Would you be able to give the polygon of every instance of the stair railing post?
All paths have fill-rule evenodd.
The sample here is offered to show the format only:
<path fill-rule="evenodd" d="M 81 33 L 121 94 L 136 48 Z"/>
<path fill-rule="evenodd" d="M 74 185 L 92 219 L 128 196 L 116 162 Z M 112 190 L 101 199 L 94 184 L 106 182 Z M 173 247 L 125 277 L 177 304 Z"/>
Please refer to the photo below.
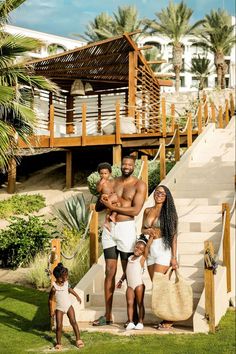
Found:
<path fill-rule="evenodd" d="M 219 108 L 218 123 L 219 126 L 218 127 L 222 129 L 223 127 L 223 118 L 222 107 L 220 104 Z"/>
<path fill-rule="evenodd" d="M 146 183 L 147 187 L 147 189 L 146 200 L 148 197 L 148 157 L 144 155 L 142 157 L 141 155 L 141 160 L 143 163 L 143 167 L 141 173 L 141 177 L 142 181 Z"/>
<path fill-rule="evenodd" d="M 230 116 L 232 117 L 233 116 L 235 111 L 234 98 L 232 93 L 230 93 Z"/>
<path fill-rule="evenodd" d="M 201 134 L 202 130 L 202 104 L 200 101 L 198 108 L 197 118 L 198 124 L 198 135 Z"/>
<path fill-rule="evenodd" d="M 229 122 L 229 102 L 227 98 L 225 101 L 225 126 L 227 126 Z"/>
<path fill-rule="evenodd" d="M 204 105 L 204 123 L 206 123 L 208 119 L 208 102 L 206 101 Z"/>
<path fill-rule="evenodd" d="M 231 255 L 230 240 L 230 207 L 228 203 L 223 203 L 222 206 L 222 218 L 224 218 L 224 212 L 225 214 L 225 223 L 223 233 L 223 264 L 226 268 L 227 280 L 227 292 L 231 292 L 231 260 L 230 253 Z"/>
<path fill-rule="evenodd" d="M 189 148 L 192 144 L 192 115 L 190 111 L 188 114 L 188 119 L 187 134 L 187 147 Z"/>
<path fill-rule="evenodd" d="M 213 102 L 211 104 L 211 122 L 214 123 L 216 122 L 216 115 L 215 106 Z"/>
<path fill-rule="evenodd" d="M 215 333 L 215 302 L 214 275 L 212 269 L 207 267 L 205 262 L 204 273 L 205 297 L 205 315 L 209 325 L 209 332 L 211 333 Z M 206 254 L 208 250 L 213 258 L 214 256 L 214 249 L 212 241 L 205 241 L 204 244 L 204 254 Z"/>
<path fill-rule="evenodd" d="M 94 264 L 98 262 L 98 214 L 95 210 L 95 204 L 90 204 L 90 211 L 94 212 L 93 213 L 91 219 L 89 228 L 90 242 L 90 267 Z"/>
<path fill-rule="evenodd" d="M 171 105 L 171 129 L 172 133 L 174 133 L 175 127 L 175 105 L 173 102 Z"/>
<path fill-rule="evenodd" d="M 175 162 L 179 161 L 180 159 L 180 136 L 179 125 L 177 124 L 175 124 L 176 135 L 175 136 Z"/>
<path fill-rule="evenodd" d="M 165 178 L 166 174 L 166 164 L 165 147 L 165 138 L 160 138 L 160 143 L 161 147 L 160 152 L 160 181 L 161 181 Z"/>
<path fill-rule="evenodd" d="M 162 97 L 161 103 L 162 111 L 162 136 L 165 137 L 166 135 L 166 104 L 165 97 Z"/>
<path fill-rule="evenodd" d="M 87 108 L 86 103 L 83 103 L 82 108 L 82 146 L 85 146 L 86 144 L 86 134 L 87 136 L 86 127 L 86 114 Z"/>

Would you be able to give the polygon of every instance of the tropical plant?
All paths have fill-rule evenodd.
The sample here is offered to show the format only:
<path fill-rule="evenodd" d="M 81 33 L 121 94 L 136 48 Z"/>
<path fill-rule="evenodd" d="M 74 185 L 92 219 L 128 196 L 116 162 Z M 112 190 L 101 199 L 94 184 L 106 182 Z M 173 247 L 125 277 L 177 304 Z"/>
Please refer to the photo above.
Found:
<path fill-rule="evenodd" d="M 29 264 L 38 252 L 44 251 L 49 248 L 49 241 L 53 236 L 55 232 L 55 226 L 53 222 L 49 221 L 45 222 L 45 220 L 40 217 L 32 216 L 27 219 L 18 217 L 12 217 L 12 222 L 7 228 L 0 231 L 0 252 L 1 266 L 15 268 L 21 265 L 25 266 Z"/>
<path fill-rule="evenodd" d="M 163 60 L 162 59 L 159 49 L 157 47 L 153 47 L 153 48 L 148 49 L 144 51 L 142 51 L 142 53 L 147 61 Z M 161 62 L 160 64 L 156 63 L 152 63 L 154 64 L 150 64 L 151 69 L 155 72 L 157 72 L 159 71 L 161 67 Z"/>
<path fill-rule="evenodd" d="M 228 67 L 225 61 L 225 56 L 228 55 L 231 49 L 235 45 L 236 41 L 234 31 L 236 26 L 231 24 L 231 17 L 225 10 L 219 9 L 217 10 L 212 10 L 209 14 L 205 16 L 205 20 L 199 32 L 200 43 L 198 40 L 198 45 L 202 46 L 214 54 L 214 63 L 216 68 L 217 78 L 217 84 L 218 88 L 225 88 L 225 75 L 227 71 Z"/>
<path fill-rule="evenodd" d="M 17 194 L 9 198 L 1 201 L 0 208 L 0 219 L 6 218 L 14 214 L 15 215 L 26 215 L 29 213 L 36 212 L 40 210 L 41 208 L 45 207 L 45 197 L 39 194 L 25 195 L 19 195 Z"/>
<path fill-rule="evenodd" d="M 208 76 L 212 73 L 214 67 L 210 60 L 204 57 L 201 57 L 199 54 L 197 58 L 193 58 L 192 61 L 191 65 L 190 72 L 191 73 L 195 76 L 199 83 L 198 87 L 199 91 L 203 90 L 206 85 L 207 80 Z"/>
<path fill-rule="evenodd" d="M 65 201 L 65 210 L 61 209 L 56 209 L 55 207 L 56 214 L 60 221 L 65 225 L 71 230 L 79 230 L 77 231 L 85 230 L 88 220 L 89 212 L 87 206 L 86 208 L 85 199 L 83 195 L 84 194 L 78 194 L 73 196 L 66 200 Z"/>
<path fill-rule="evenodd" d="M 192 9 L 188 8 L 182 0 L 179 4 L 175 4 L 171 1 L 167 7 L 154 15 L 158 18 L 154 20 L 146 20 L 146 24 L 149 29 L 151 34 L 161 34 L 168 37 L 171 41 L 172 49 L 173 64 L 173 68 L 175 75 L 175 89 L 177 93 L 179 91 L 180 83 L 180 72 L 182 67 L 183 45 L 182 40 L 185 35 L 193 34 L 195 29 L 204 22 L 201 20 L 196 22 L 192 25 L 188 24 L 193 13 Z"/>
<path fill-rule="evenodd" d="M 37 119 L 36 115 L 32 107 L 32 102 L 34 93 L 34 89 L 55 90 L 57 86 L 42 76 L 35 76 L 31 67 L 26 65 L 26 57 L 28 52 L 35 50 L 43 44 L 35 39 L 29 38 L 19 35 L 13 35 L 5 32 L 3 25 L 9 21 L 9 13 L 21 5 L 26 0 L 4 0 L 0 2 L 0 49 L 1 53 L 0 60 L 0 168 L 7 167 L 10 158 L 14 157 L 14 153 L 17 146 L 18 138 L 21 138 L 25 143 L 29 144 L 28 137 L 32 133 L 32 129 Z"/>
<path fill-rule="evenodd" d="M 143 20 L 139 19 L 139 15 L 137 10 L 135 6 L 128 5 L 126 6 L 119 6 L 117 12 L 113 12 L 113 17 L 104 12 L 96 16 L 94 20 L 87 25 L 87 29 L 84 36 L 80 36 L 90 42 L 93 42 L 113 37 L 118 35 L 122 35 L 125 32 L 132 32 L 143 27 Z"/>
<path fill-rule="evenodd" d="M 58 54 L 66 51 L 65 47 L 61 45 L 53 43 L 51 44 L 47 47 L 47 51 L 49 55 Z"/>

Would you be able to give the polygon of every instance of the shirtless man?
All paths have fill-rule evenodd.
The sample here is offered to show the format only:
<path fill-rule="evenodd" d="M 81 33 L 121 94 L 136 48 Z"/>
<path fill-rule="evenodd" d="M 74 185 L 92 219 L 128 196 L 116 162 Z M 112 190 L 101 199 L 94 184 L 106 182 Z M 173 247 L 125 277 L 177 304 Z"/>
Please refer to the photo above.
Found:
<path fill-rule="evenodd" d="M 105 293 L 105 303 L 106 309 L 105 316 L 102 316 L 93 322 L 94 326 L 106 325 L 112 323 L 112 307 L 113 295 L 115 288 L 115 277 L 117 269 L 117 265 L 118 255 L 120 255 L 123 271 L 125 272 L 129 256 L 133 253 L 134 246 L 136 241 L 136 231 L 134 217 L 138 215 L 142 208 L 145 200 L 147 187 L 145 183 L 132 175 L 135 167 L 135 159 L 131 156 L 127 156 L 122 159 L 121 171 L 123 176 L 115 178 L 114 183 L 114 191 L 120 199 L 120 206 L 116 206 L 109 201 L 106 197 L 101 196 L 100 201 L 105 207 L 117 213 L 116 219 L 116 223 L 110 222 L 110 231 L 104 227 L 102 237 L 102 242 L 106 266 L 105 273 L 104 291 Z M 102 210 L 97 208 L 98 211 Z"/>

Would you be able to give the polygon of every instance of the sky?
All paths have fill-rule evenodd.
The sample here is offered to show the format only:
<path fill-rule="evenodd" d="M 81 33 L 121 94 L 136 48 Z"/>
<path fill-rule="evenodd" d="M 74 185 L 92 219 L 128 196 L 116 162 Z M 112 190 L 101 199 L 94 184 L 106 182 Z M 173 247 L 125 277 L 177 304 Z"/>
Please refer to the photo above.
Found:
<path fill-rule="evenodd" d="M 131 1 L 127 0 L 28 0 L 11 14 L 10 24 L 17 26 L 66 37 L 70 37 L 75 39 L 74 34 L 83 34 L 86 30 L 86 25 L 102 12 L 106 12 L 111 15 L 113 12 L 117 12 L 118 6 L 131 5 L 135 5 L 138 10 L 140 19 L 144 17 L 151 19 L 155 19 L 155 14 L 168 5 L 169 0 L 135 0 Z M 193 9 L 192 22 L 202 18 L 213 9 L 224 8 L 230 15 L 235 16 L 235 0 L 185 0 L 186 4 Z"/>

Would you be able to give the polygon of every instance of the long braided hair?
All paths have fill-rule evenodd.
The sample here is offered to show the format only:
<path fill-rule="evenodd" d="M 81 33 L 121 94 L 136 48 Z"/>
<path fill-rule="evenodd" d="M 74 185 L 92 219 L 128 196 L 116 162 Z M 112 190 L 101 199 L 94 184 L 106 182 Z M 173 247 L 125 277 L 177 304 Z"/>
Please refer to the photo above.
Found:
<path fill-rule="evenodd" d="M 177 234 L 178 221 L 178 217 L 172 195 L 170 191 L 167 187 L 163 185 L 159 185 L 156 189 L 160 187 L 162 187 L 166 193 L 166 197 L 161 209 L 160 216 L 160 224 L 161 234 L 163 238 L 164 246 L 167 249 L 171 248 L 174 235 Z"/>

